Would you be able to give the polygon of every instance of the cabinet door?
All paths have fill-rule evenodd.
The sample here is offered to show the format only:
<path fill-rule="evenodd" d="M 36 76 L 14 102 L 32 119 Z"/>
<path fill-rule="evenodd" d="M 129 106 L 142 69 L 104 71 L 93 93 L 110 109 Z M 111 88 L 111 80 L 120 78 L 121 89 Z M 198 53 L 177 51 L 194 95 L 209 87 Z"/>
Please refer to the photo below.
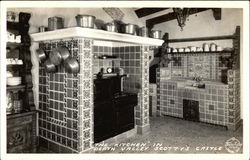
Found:
<path fill-rule="evenodd" d="M 25 125 L 12 127 L 9 131 L 8 129 L 7 138 L 7 151 L 11 153 L 28 152 L 28 148 L 31 146 L 32 140 L 31 142 L 32 138 L 31 134 L 32 132 L 32 124 L 29 124 Z"/>
<path fill-rule="evenodd" d="M 114 129 L 115 117 L 114 113 L 113 104 L 110 102 L 107 102 L 103 103 L 95 104 L 94 111 L 94 142 L 96 143 L 109 138 L 113 136 L 114 134 Z"/>
<path fill-rule="evenodd" d="M 33 115 L 29 115 L 12 118 L 8 119 L 7 122 L 7 152 L 10 153 L 16 153 L 31 152 L 35 152 L 36 148 L 36 144 L 35 141 L 36 137 L 35 132 L 35 124 L 36 122 L 34 117 L 35 117 L 34 113 Z"/>
<path fill-rule="evenodd" d="M 131 105 L 124 107 L 125 106 L 120 106 L 116 113 L 117 114 L 116 117 L 117 117 L 116 124 L 117 132 L 115 133 L 119 134 L 129 130 L 133 128 L 134 128 L 134 106 L 132 105 Z"/>
<path fill-rule="evenodd" d="M 198 101 L 190 100 L 183 99 L 183 118 L 186 120 L 195 121 L 199 121 L 199 103 Z"/>

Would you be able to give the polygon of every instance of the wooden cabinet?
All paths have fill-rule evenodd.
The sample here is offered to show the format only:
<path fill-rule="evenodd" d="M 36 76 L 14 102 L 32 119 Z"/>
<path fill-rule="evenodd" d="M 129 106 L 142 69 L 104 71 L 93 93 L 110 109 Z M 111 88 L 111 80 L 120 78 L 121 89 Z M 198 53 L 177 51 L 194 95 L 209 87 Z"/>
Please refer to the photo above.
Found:
<path fill-rule="evenodd" d="M 7 29 L 9 37 L 6 46 L 6 57 L 8 64 L 6 68 L 14 77 L 21 77 L 21 84 L 17 85 L 11 85 L 6 87 L 7 91 L 7 95 L 8 100 L 6 105 L 7 109 L 7 145 L 6 143 L 8 153 L 29 153 L 36 152 L 36 114 L 33 95 L 32 86 L 33 88 L 31 70 L 32 68 L 30 48 L 30 38 L 28 33 L 29 29 L 29 20 L 31 15 L 28 13 L 20 12 L 18 16 L 19 16 L 19 22 L 7 22 Z M 17 41 L 15 38 L 13 42 L 13 37 L 22 37 Z M 9 62 L 9 60 L 13 61 L 15 59 L 16 62 Z M 17 60 L 22 62 L 17 64 Z"/>
<path fill-rule="evenodd" d="M 23 113 L 8 115 L 7 118 L 7 152 L 10 153 L 25 153 L 36 152 L 36 122 L 35 124 L 36 119 L 36 115 L 35 111 L 30 111 L 32 112 L 27 112 Z"/>

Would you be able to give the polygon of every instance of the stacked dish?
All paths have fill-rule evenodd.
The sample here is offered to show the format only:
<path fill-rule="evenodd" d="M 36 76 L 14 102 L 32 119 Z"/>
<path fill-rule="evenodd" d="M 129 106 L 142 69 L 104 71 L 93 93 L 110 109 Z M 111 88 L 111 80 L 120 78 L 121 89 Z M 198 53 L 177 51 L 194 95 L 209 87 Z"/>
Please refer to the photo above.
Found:
<path fill-rule="evenodd" d="M 7 85 L 11 86 L 15 86 L 21 84 L 21 77 L 8 77 L 7 80 Z"/>

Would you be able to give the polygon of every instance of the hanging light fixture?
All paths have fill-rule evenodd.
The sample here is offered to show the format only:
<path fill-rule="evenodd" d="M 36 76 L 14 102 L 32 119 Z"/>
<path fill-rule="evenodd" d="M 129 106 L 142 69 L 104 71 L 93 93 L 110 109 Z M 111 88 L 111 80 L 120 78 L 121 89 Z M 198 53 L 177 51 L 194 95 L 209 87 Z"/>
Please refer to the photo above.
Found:
<path fill-rule="evenodd" d="M 184 28 L 187 19 L 189 15 L 190 9 L 191 8 L 173 8 L 173 10 L 176 16 L 178 24 L 181 28 L 181 31 L 183 31 L 183 26 Z"/>

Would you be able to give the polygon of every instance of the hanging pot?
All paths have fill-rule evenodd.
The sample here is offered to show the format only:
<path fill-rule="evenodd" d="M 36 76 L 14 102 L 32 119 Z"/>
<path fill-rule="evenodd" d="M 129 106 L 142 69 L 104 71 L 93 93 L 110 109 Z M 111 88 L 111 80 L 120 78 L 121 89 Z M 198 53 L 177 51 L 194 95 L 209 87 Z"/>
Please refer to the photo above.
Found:
<path fill-rule="evenodd" d="M 70 54 L 67 48 L 65 47 L 60 47 L 56 48 L 52 49 L 52 50 L 49 55 L 49 58 L 54 65 L 59 65 L 62 61 L 67 59 L 70 55 Z"/>
<path fill-rule="evenodd" d="M 67 58 L 69 59 L 66 59 L 64 63 L 65 71 L 69 73 L 78 73 L 79 71 L 79 64 L 76 59 L 72 58 Z"/>
<path fill-rule="evenodd" d="M 46 55 L 44 51 L 45 50 L 39 49 L 37 49 L 36 52 L 37 57 L 40 63 L 44 62 L 46 59 Z"/>
<path fill-rule="evenodd" d="M 44 64 L 44 65 L 46 72 L 51 73 L 55 72 L 56 70 L 56 66 L 49 60 L 51 59 L 49 59 L 45 61 Z"/>

